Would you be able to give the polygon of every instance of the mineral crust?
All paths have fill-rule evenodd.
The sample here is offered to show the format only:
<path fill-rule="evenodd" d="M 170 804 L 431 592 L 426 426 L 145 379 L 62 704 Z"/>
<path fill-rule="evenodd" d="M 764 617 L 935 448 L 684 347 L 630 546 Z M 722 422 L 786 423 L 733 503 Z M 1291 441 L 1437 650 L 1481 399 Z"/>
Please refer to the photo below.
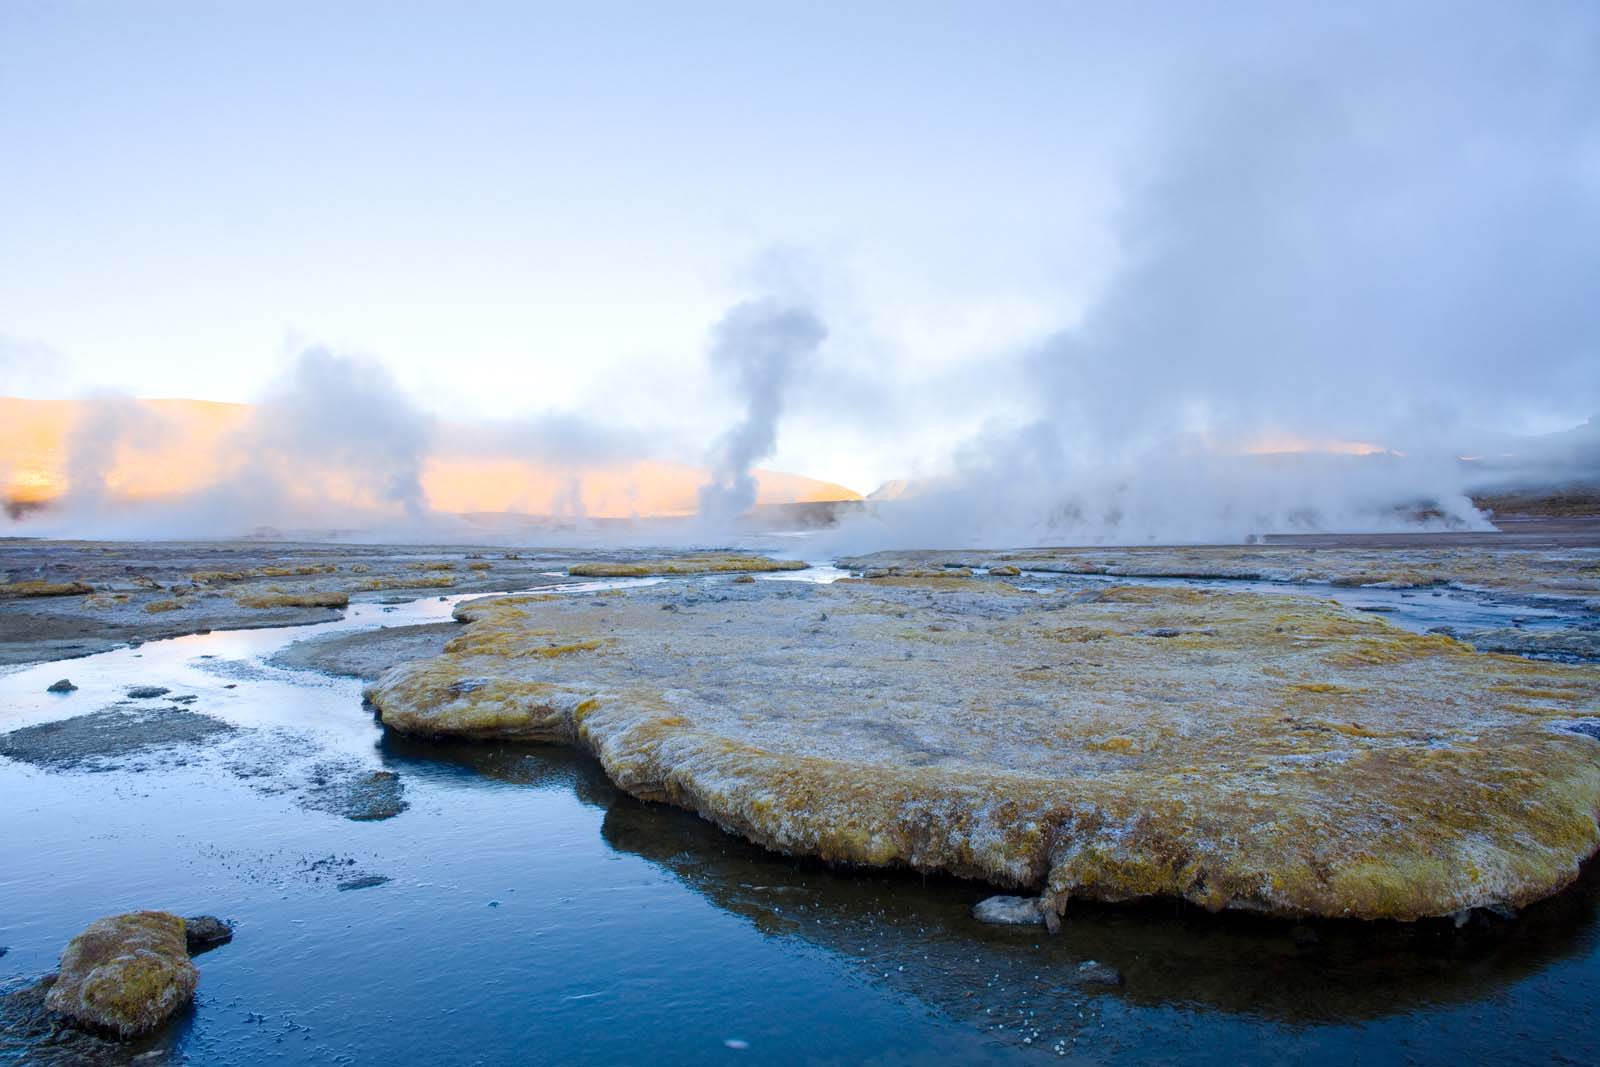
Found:
<path fill-rule="evenodd" d="M 683 806 L 770 849 L 842 862 L 942 871 L 1040 895 L 1059 914 L 1071 897 L 1113 901 L 1156 896 L 1280 915 L 1408 919 L 1524 904 L 1561 890 L 1600 843 L 1600 670 L 1476 652 L 1444 635 L 1417 635 L 1322 599 L 1160 587 L 1034 594 L 989 578 L 901 578 L 820 586 L 780 583 L 728 586 L 691 602 L 660 586 L 612 596 L 489 599 L 457 606 L 468 627 L 437 657 L 390 668 L 367 693 L 390 730 L 431 737 L 558 742 L 589 750 L 619 787 L 639 797 Z"/>

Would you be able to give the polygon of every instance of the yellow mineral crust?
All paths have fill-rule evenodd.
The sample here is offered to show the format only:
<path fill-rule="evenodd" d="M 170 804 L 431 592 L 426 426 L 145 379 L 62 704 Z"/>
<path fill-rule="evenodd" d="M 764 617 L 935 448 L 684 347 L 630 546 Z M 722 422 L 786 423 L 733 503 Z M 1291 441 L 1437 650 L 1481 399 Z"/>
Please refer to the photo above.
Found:
<path fill-rule="evenodd" d="M 348 606 L 349 600 L 348 592 L 309 590 L 294 592 L 275 590 L 236 594 L 234 599 L 242 607 L 258 609 L 283 608 L 343 608 Z"/>
<path fill-rule="evenodd" d="M 767 572 L 805 569 L 807 563 L 796 560 L 783 560 L 760 556 L 721 554 L 711 554 L 632 562 L 591 562 L 574 564 L 567 569 L 570 576 L 606 578 L 744 572 Z"/>
<path fill-rule="evenodd" d="M 1563 888 L 1600 843 L 1600 741 L 1573 727 L 1600 731 L 1600 670 L 1484 654 L 1316 599 L 1145 587 L 1072 594 L 1031 594 L 967 578 L 938 590 L 913 582 L 819 586 L 727 585 L 727 596 L 685 601 L 671 588 L 635 590 L 625 597 L 499 598 L 457 607 L 469 627 L 442 657 L 393 667 L 368 692 L 389 728 L 417 735 L 566 742 L 591 751 L 618 786 L 641 798 L 678 804 L 774 850 L 837 861 L 941 871 L 1040 892 L 1063 910 L 1069 897 L 1115 900 L 1160 896 L 1276 914 L 1412 919 L 1489 905 L 1519 906 Z"/>

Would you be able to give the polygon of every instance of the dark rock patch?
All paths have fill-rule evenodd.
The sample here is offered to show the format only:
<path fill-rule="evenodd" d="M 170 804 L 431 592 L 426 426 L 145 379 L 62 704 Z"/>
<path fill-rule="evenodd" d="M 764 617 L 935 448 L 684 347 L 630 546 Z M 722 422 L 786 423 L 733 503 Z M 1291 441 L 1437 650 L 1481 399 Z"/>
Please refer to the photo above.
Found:
<path fill-rule="evenodd" d="M 192 956 L 198 955 L 232 941 L 233 929 L 231 924 L 214 916 L 193 916 L 185 918 L 185 935 L 188 953 Z"/>
<path fill-rule="evenodd" d="M 309 774 L 309 782 L 301 801 L 307 809 L 335 814 L 354 821 L 376 821 L 391 818 L 403 812 L 409 806 L 404 797 L 404 783 L 396 772 L 384 770 L 366 770 L 355 764 L 336 762 L 326 762 L 313 765 Z"/>

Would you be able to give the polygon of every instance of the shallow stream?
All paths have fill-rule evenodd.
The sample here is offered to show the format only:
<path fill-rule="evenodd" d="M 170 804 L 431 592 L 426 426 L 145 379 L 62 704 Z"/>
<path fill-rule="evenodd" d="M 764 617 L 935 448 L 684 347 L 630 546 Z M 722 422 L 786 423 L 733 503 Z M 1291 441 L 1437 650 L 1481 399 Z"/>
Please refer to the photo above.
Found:
<path fill-rule="evenodd" d="M 619 796 L 589 759 L 544 747 L 436 745 L 385 737 L 360 701 L 361 682 L 268 666 L 272 653 L 313 633 L 444 620 L 459 597 L 352 607 L 343 620 L 314 626 L 208 633 L 0 674 L 0 732 L 100 711 L 187 710 L 237 728 L 194 743 L 148 746 L 62 766 L 0 761 L 0 987 L 50 971 L 64 942 L 97 916 L 145 906 L 224 916 L 238 924 L 234 942 L 202 957 L 197 1008 L 158 1040 L 128 1050 L 150 1062 L 253 1063 L 912 1063 L 1567 1062 L 1600 1061 L 1598 877 L 1512 921 L 1303 927 L 1175 907 L 1075 908 L 1061 934 L 980 926 L 967 915 L 986 888 L 947 880 L 841 871 L 763 853 L 687 814 Z M 1406 625 L 1511 625 L 1484 616 L 1546 620 L 1541 605 L 1499 605 L 1465 594 L 1277 586 L 1270 592 L 1327 593 Z M 358 822 L 312 804 L 319 778 L 382 769 L 398 773 L 407 807 L 392 817 Z M 1090 958 L 1119 969 L 1122 986 L 1080 986 L 1073 975 Z M 564 595 L 640 583 L 626 580 L 561 586 Z M 63 676 L 80 688 L 64 697 L 44 690 Z M 167 688 L 159 697 L 129 698 L 132 685 Z M 837 578 L 832 568 L 779 577 Z M 1259 583 L 1188 583 L 1238 589 Z"/>

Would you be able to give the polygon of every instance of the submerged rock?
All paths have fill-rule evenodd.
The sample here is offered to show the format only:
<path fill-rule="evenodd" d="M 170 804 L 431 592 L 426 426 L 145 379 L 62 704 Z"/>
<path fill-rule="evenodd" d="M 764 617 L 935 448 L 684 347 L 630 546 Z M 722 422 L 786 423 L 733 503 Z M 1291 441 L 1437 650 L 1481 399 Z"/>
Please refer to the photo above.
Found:
<path fill-rule="evenodd" d="M 62 955 L 59 976 L 45 998 L 45 1006 L 81 1026 L 129 1037 L 152 1031 L 191 1001 L 199 976 L 188 955 L 183 918 L 164 912 L 142 911 L 99 919 L 71 941 Z"/>
<path fill-rule="evenodd" d="M 340 881 L 336 885 L 337 891 L 344 892 L 376 887 L 389 883 L 392 879 L 388 876 L 368 874 L 355 877 Z"/>
<path fill-rule="evenodd" d="M 608 599 L 602 615 L 590 599 L 542 600 L 516 596 L 461 605 L 456 615 L 472 624 L 438 658 L 393 667 L 367 692 L 389 729 L 422 736 L 571 743 L 593 753 L 614 783 L 639 798 L 677 804 L 773 850 L 834 861 L 941 871 L 1043 895 L 1059 912 L 1071 896 L 1110 901 L 1166 895 L 1204 906 L 1297 916 L 1415 919 L 1495 904 L 1521 905 L 1565 887 L 1600 843 L 1600 741 L 1556 724 L 1600 718 L 1600 670 L 1477 653 L 1446 636 L 1413 634 L 1325 600 L 1161 587 L 1107 588 L 1091 594 L 1038 594 L 971 578 L 904 579 L 749 592 L 745 597 L 674 614 L 658 610 L 673 593 L 648 588 Z"/>
<path fill-rule="evenodd" d="M 126 695 L 132 699 L 154 699 L 168 694 L 170 690 L 166 687 L 154 686 L 133 686 L 126 689 Z"/>
<path fill-rule="evenodd" d="M 1098 986 L 1115 987 L 1124 984 L 1123 974 L 1114 967 L 1094 960 L 1085 960 L 1078 965 L 1071 976 L 1071 983 L 1082 986 Z"/>
<path fill-rule="evenodd" d="M 47 692 L 58 693 L 66 693 L 75 691 L 79 688 L 67 678 L 61 678 L 47 687 Z"/>
<path fill-rule="evenodd" d="M 996 895 L 983 900 L 973 907 L 973 917 L 982 922 L 1000 925 L 1045 925 L 1045 915 L 1040 899 L 1035 897 Z"/>

